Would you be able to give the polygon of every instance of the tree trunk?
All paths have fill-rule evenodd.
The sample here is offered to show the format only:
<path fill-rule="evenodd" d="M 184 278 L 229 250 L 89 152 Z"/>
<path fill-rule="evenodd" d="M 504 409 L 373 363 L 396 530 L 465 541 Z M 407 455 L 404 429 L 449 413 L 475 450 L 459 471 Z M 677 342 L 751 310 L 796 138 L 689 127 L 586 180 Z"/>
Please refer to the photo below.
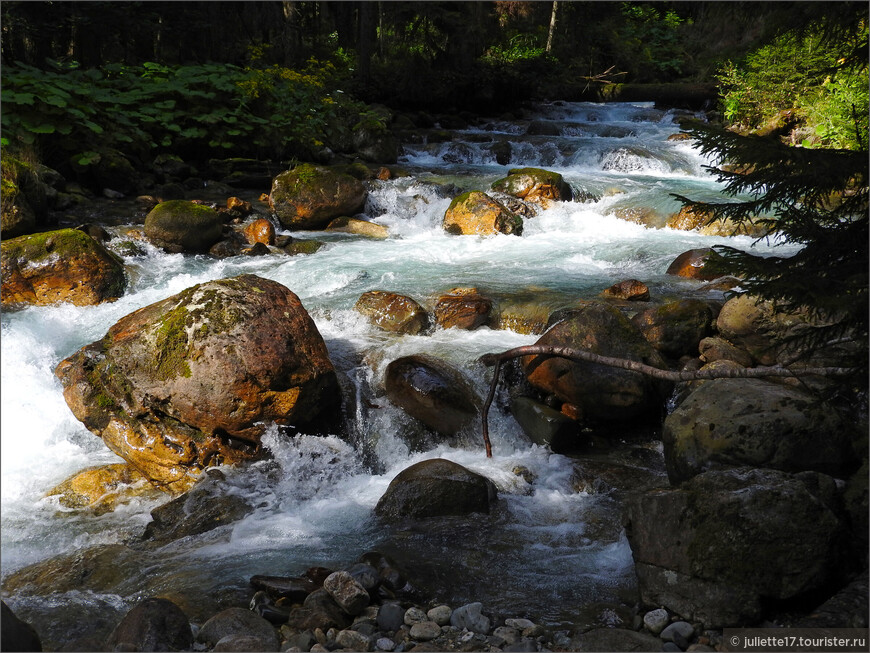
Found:
<path fill-rule="evenodd" d="M 556 22 L 558 4 L 558 0 L 553 0 L 550 18 L 549 28 L 547 41 L 545 50 L 548 54 L 551 52 Z"/>

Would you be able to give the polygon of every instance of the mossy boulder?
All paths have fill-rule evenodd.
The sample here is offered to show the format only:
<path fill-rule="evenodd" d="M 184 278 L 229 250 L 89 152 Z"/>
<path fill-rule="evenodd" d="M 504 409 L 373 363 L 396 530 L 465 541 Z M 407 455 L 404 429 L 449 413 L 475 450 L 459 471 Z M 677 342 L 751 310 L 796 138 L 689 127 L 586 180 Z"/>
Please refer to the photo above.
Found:
<path fill-rule="evenodd" d="M 528 201 L 546 205 L 553 201 L 570 201 L 572 197 L 572 189 L 563 179 L 560 174 L 542 169 L 536 168 L 517 168 L 509 170 L 508 176 L 493 182 L 491 189 Z"/>
<path fill-rule="evenodd" d="M 387 519 L 409 518 L 416 519 L 476 513 L 488 513 L 497 499 L 497 491 L 494 484 L 487 478 L 451 461 L 443 459 L 430 459 L 415 464 L 402 471 L 393 480 L 375 508 L 376 514 Z"/>
<path fill-rule="evenodd" d="M 184 200 L 172 200 L 156 205 L 145 218 L 144 231 L 146 238 L 154 245 L 172 253 L 205 253 L 222 238 L 224 221 L 220 213 L 207 206 Z"/>
<path fill-rule="evenodd" d="M 681 299 L 648 309 L 634 316 L 632 321 L 656 349 L 666 356 L 677 358 L 683 355 L 697 355 L 700 341 L 707 336 L 712 334 L 715 316 L 712 306 L 705 301 L 694 299 Z"/>
<path fill-rule="evenodd" d="M 88 235 L 72 228 L 5 239 L 0 244 L 0 269 L 2 273 L 2 304 L 6 306 L 20 303 L 42 305 L 69 302 L 79 306 L 92 305 L 114 300 L 123 295 L 127 282 L 122 260 Z"/>
<path fill-rule="evenodd" d="M 826 586 L 839 580 L 847 564 L 847 530 L 840 516 L 842 508 L 833 478 L 812 471 L 794 475 L 776 470 L 743 468 L 705 472 L 678 487 L 630 494 L 626 502 L 626 531 L 635 563 L 642 603 L 662 606 L 690 620 L 699 621 L 712 628 L 741 626 L 758 622 L 764 615 L 762 606 L 770 600 L 812 599 Z"/>
<path fill-rule="evenodd" d="M 462 374 L 440 359 L 421 354 L 403 357 L 394 360 L 386 367 L 385 384 L 387 396 L 391 402 L 438 433 L 448 437 L 454 436 L 474 422 L 479 413 L 480 400 Z"/>
<path fill-rule="evenodd" d="M 11 156 L 4 151 L 0 157 L 0 177 L 2 181 L 0 192 L 0 230 L 6 239 L 32 233 L 40 228 L 45 228 L 48 224 L 49 195 L 58 193 L 48 182 L 60 176 L 57 172 L 41 165 L 32 165 Z"/>
<path fill-rule="evenodd" d="M 811 470 L 846 478 L 852 471 L 852 428 L 842 414 L 826 402 L 822 402 L 801 390 L 759 379 L 715 379 L 702 383 L 665 419 L 662 435 L 668 474 L 672 483 L 680 483 L 706 470 L 731 466 L 752 466 L 778 469 L 791 472 Z"/>
<path fill-rule="evenodd" d="M 442 224 L 443 229 L 449 233 L 456 235 L 494 235 L 498 233 L 518 235 L 522 235 L 523 225 L 523 219 L 485 193 L 478 191 L 470 191 L 460 195 L 453 199 L 445 214 Z"/>
<path fill-rule="evenodd" d="M 522 359 L 523 369 L 529 382 L 539 390 L 555 396 L 557 400 L 580 407 L 584 416 L 593 421 L 628 421 L 658 410 L 670 385 L 640 373 L 618 368 L 548 356 L 527 356 Z M 535 344 L 573 348 L 601 355 L 627 359 L 662 368 L 666 367 L 663 359 L 635 325 L 616 308 L 603 302 L 589 302 L 570 312 L 568 317 L 548 330 Z"/>
<path fill-rule="evenodd" d="M 300 164 L 294 168 L 284 172 L 273 179 L 269 203 L 283 226 L 292 230 L 316 230 L 325 228 L 332 219 L 357 213 L 363 209 L 367 193 L 362 182 L 349 175 L 324 167 L 311 164 Z"/>
<path fill-rule="evenodd" d="M 111 327 L 103 339 L 86 346 L 60 363 L 55 371 L 64 386 L 64 396 L 74 415 L 113 450 L 160 488 L 175 492 L 187 490 L 204 467 L 253 458 L 258 453 L 260 438 L 269 423 L 309 431 L 336 430 L 341 401 L 337 379 L 322 338 L 296 295 L 279 283 L 250 275 L 202 283 L 127 315 Z"/>
<path fill-rule="evenodd" d="M 430 319 L 428 314 L 422 306 L 410 297 L 390 292 L 377 290 L 367 292 L 360 296 L 354 307 L 355 310 L 365 316 L 373 324 L 386 331 L 395 333 L 416 335 L 426 330 L 430 324 Z"/>

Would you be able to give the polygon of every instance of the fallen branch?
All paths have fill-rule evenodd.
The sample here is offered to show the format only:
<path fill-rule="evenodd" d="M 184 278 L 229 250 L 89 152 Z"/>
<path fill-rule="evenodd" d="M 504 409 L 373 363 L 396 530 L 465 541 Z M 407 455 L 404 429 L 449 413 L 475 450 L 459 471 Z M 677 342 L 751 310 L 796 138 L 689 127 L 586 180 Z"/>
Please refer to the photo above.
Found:
<path fill-rule="evenodd" d="M 493 377 L 488 395 L 482 410 L 482 431 L 487 457 L 493 457 L 488 430 L 488 415 L 490 406 L 494 398 L 499 378 L 500 368 L 503 361 L 530 355 L 554 356 L 581 362 L 586 362 L 625 369 L 668 381 L 678 382 L 724 378 L 746 378 L 820 376 L 839 376 L 852 374 L 856 372 L 855 368 L 835 367 L 813 367 L 790 369 L 782 366 L 728 369 L 712 369 L 693 371 L 675 371 L 658 368 L 636 361 L 599 355 L 588 351 L 565 347 L 541 345 L 520 346 L 498 354 L 485 354 L 478 360 L 486 366 L 494 366 Z"/>

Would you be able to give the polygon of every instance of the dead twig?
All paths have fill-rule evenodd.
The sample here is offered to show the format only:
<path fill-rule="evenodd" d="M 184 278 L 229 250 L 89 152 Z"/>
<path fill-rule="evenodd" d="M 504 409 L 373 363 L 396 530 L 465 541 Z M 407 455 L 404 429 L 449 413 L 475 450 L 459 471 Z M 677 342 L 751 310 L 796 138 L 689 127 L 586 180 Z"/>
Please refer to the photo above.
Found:
<path fill-rule="evenodd" d="M 482 409 L 482 432 L 487 458 L 492 457 L 491 444 L 488 431 L 488 413 L 497 388 L 501 363 L 506 360 L 533 355 L 553 356 L 581 362 L 586 362 L 625 369 L 672 382 L 678 382 L 724 378 L 749 378 L 819 376 L 841 376 L 855 373 L 855 368 L 835 367 L 812 367 L 792 369 L 780 366 L 731 369 L 712 369 L 693 371 L 675 371 L 658 368 L 637 361 L 600 355 L 592 352 L 565 347 L 541 345 L 529 345 L 519 347 L 500 353 L 485 354 L 478 360 L 486 366 L 495 366 L 489 393 Z"/>

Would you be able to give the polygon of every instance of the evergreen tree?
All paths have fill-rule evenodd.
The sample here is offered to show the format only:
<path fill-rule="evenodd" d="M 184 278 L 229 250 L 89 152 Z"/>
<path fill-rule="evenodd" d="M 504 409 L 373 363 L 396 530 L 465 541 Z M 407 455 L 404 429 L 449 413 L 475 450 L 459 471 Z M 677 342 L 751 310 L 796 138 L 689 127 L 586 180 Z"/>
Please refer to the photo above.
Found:
<path fill-rule="evenodd" d="M 697 202 L 682 196 L 675 197 L 694 210 L 708 212 L 711 221 L 731 219 L 738 225 L 749 222 L 763 227 L 769 237 L 804 245 L 796 255 L 788 257 L 761 257 L 727 246 L 714 248 L 721 257 L 715 263 L 721 272 L 742 277 L 741 288 L 762 299 L 772 301 L 776 309 L 787 312 L 806 311 L 817 320 L 818 327 L 801 334 L 800 346 L 811 350 L 845 338 L 858 344 L 863 352 L 856 364 L 866 369 L 868 328 L 868 151 L 812 149 L 789 146 L 774 138 L 740 135 L 718 127 L 691 122 L 683 127 L 693 136 L 704 154 L 713 155 L 717 163 L 727 162 L 730 166 L 710 167 L 733 201 L 717 203 Z"/>

